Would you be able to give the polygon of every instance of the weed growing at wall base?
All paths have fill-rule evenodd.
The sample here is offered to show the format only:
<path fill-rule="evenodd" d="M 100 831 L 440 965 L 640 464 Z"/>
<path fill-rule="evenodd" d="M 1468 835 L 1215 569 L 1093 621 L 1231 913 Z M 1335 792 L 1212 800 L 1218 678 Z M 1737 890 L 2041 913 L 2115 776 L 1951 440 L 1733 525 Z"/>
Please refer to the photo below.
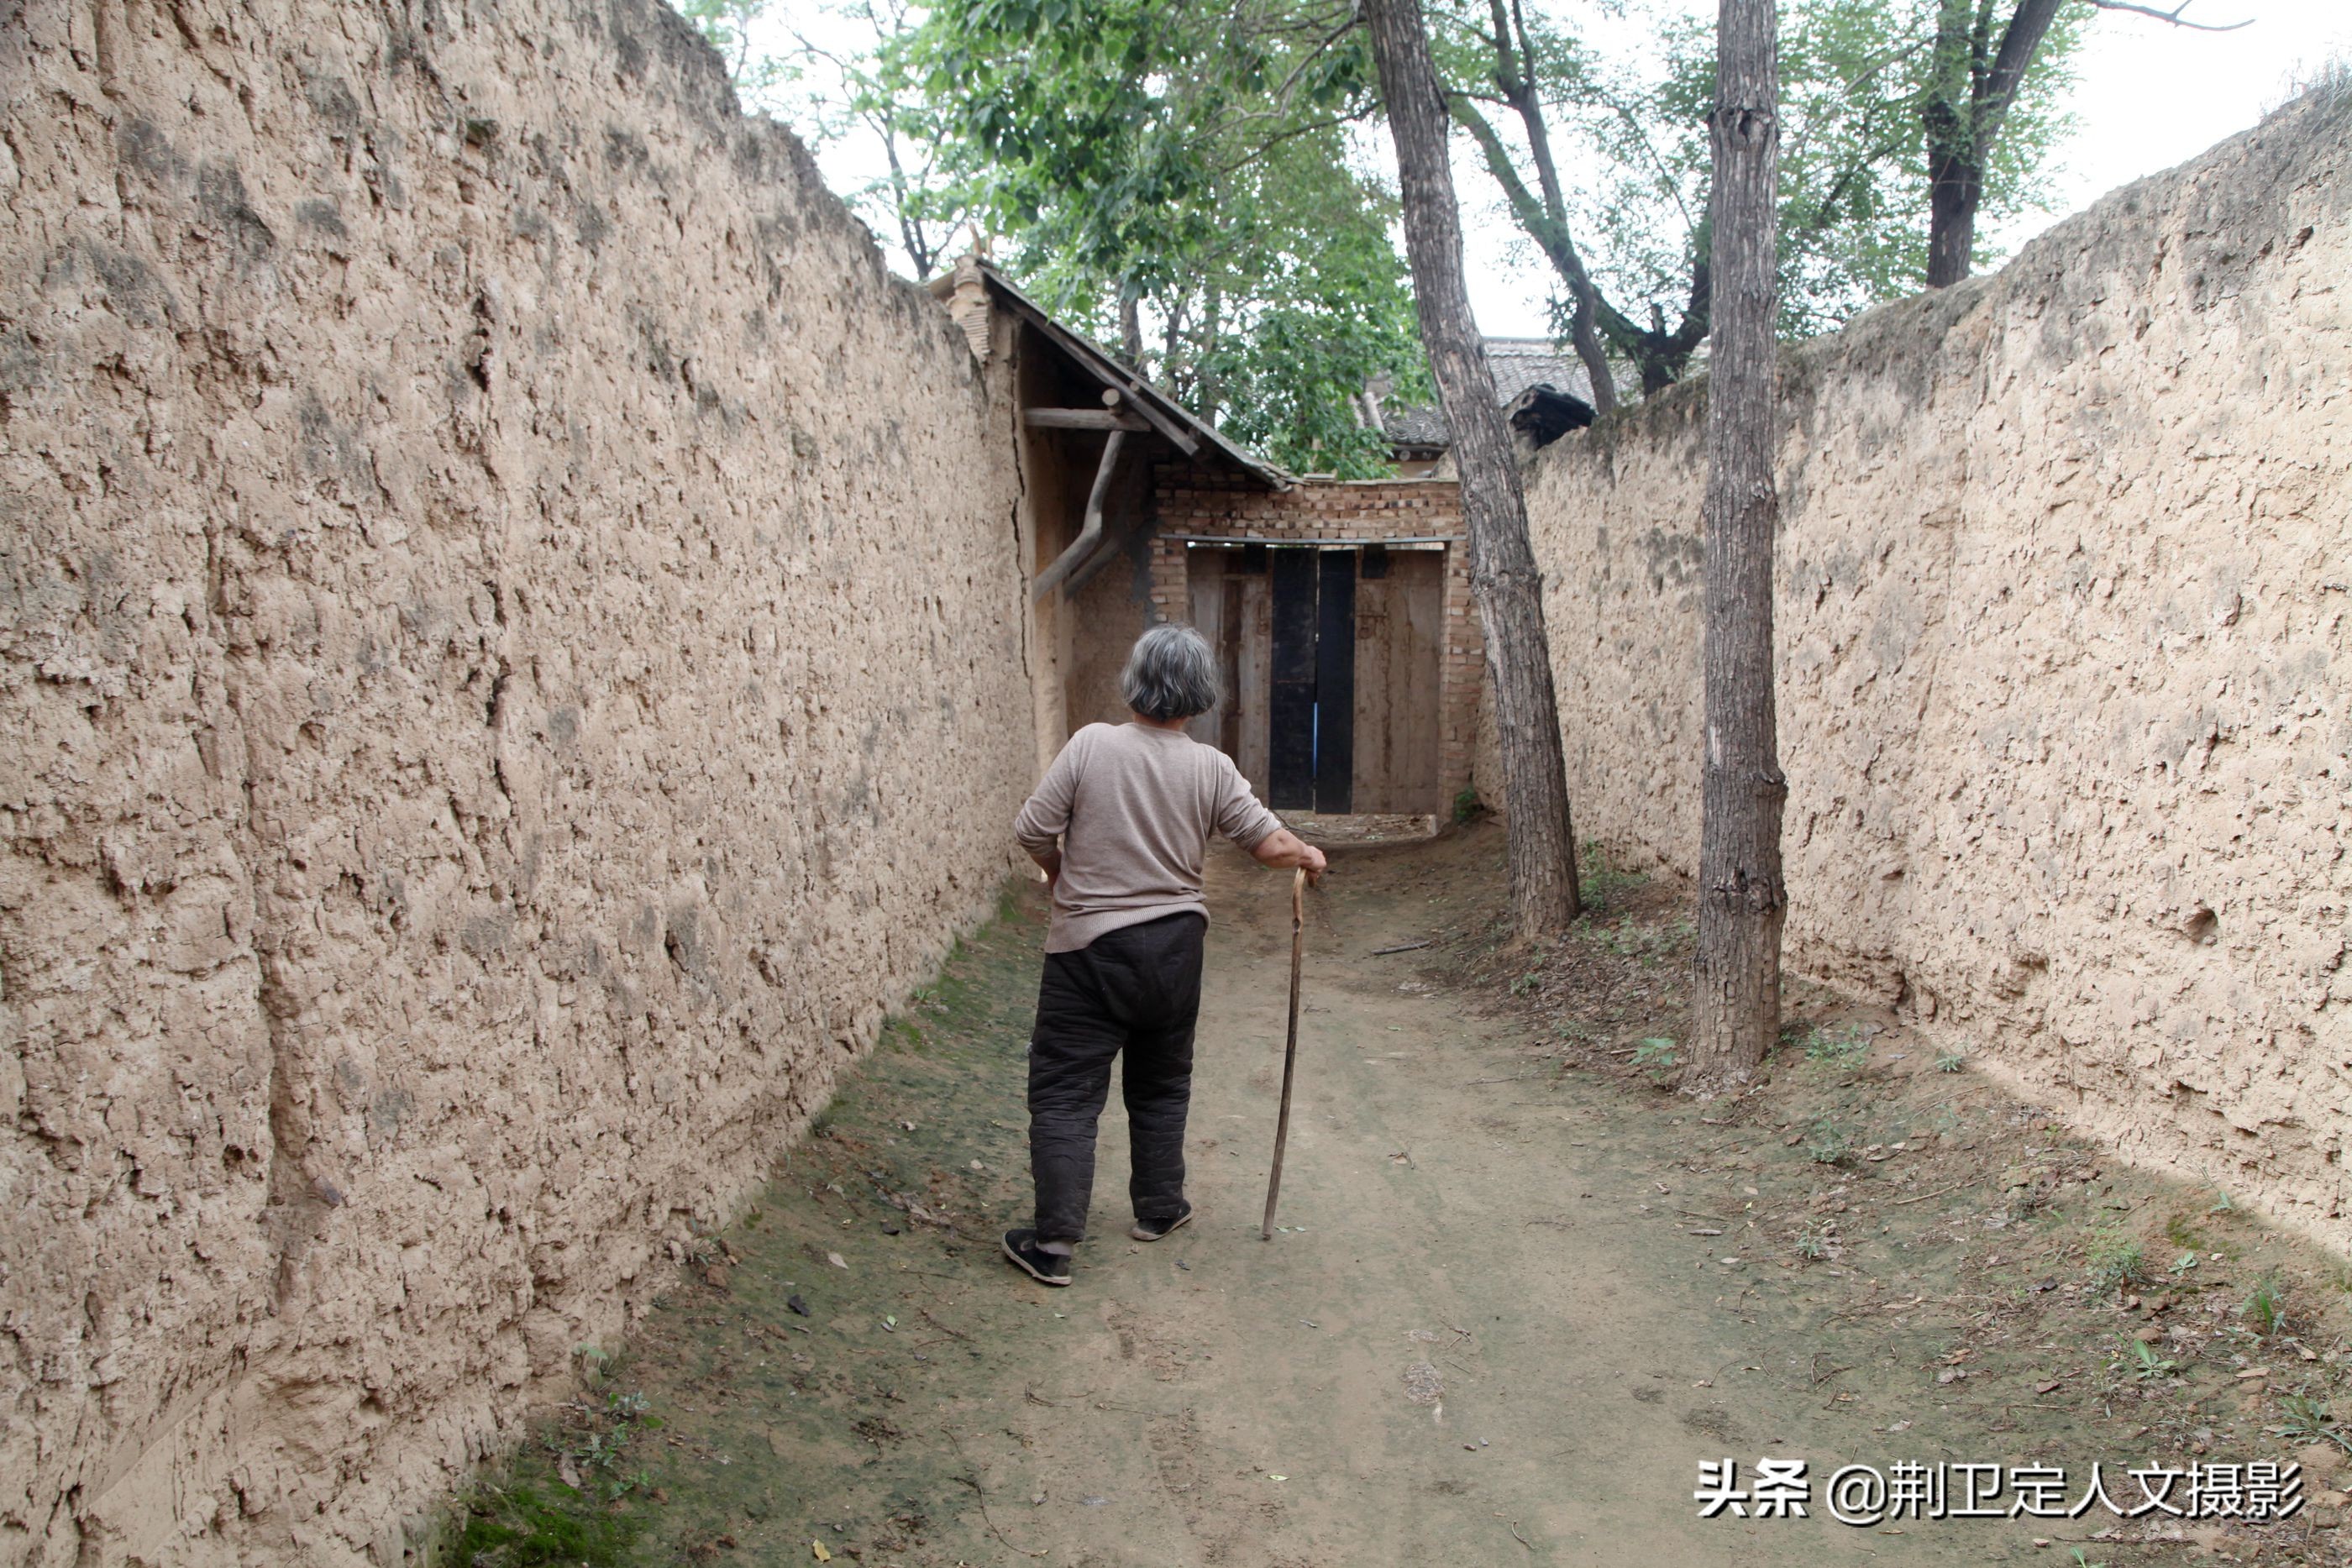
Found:
<path fill-rule="evenodd" d="M 1815 1027 L 1806 1038 L 1802 1051 L 1809 1061 L 1830 1066 L 1851 1066 L 1866 1055 L 1869 1048 L 1869 1037 L 1857 1026 L 1850 1024 L 1834 1028 Z"/>
<path fill-rule="evenodd" d="M 2094 1283 L 2099 1290 L 2109 1291 L 2146 1281 L 2149 1278 L 2142 1242 L 2112 1227 L 2094 1233 L 2086 1245 L 2085 1262 Z"/>
<path fill-rule="evenodd" d="M 534 1486 L 518 1485 L 509 1488 L 480 1487 L 465 1500 L 459 1527 L 452 1537 L 447 1562 L 467 1568 L 553 1568 L 576 1564 L 597 1568 L 626 1563 L 643 1527 L 639 1520 L 595 1503 L 583 1495 L 551 1488 L 545 1496 Z"/>
<path fill-rule="evenodd" d="M 1654 1084 L 1661 1088 L 1668 1086 L 1680 1062 L 1675 1041 L 1670 1038 L 1657 1037 L 1642 1040 L 1636 1047 L 1632 1057 L 1633 1065 L 1644 1071 Z"/>
<path fill-rule="evenodd" d="M 633 1549 L 647 1525 L 637 1505 L 662 1498 L 650 1469 L 654 1449 L 644 1438 L 665 1426 L 644 1394 L 608 1387 L 620 1373 L 620 1357 L 584 1344 L 575 1352 L 583 1366 L 583 1397 L 568 1402 L 508 1461 L 461 1496 L 427 1560 L 458 1568 L 606 1568 L 637 1561 Z"/>

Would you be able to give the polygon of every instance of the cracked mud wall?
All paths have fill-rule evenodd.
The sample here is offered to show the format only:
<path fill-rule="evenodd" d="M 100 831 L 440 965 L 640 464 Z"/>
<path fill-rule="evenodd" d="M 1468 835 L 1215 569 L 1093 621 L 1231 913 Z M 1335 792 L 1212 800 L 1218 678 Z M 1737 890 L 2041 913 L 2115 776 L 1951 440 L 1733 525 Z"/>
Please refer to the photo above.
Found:
<path fill-rule="evenodd" d="M 1790 966 L 1890 1004 L 2133 1157 L 2215 1182 L 2341 1247 L 2352 1246 L 2343 1154 L 2352 1115 L 2352 97 L 2306 99 L 2181 168 L 2124 189 L 2033 243 L 2000 275 L 1874 311 L 1786 361 L 1776 605 Z M 1626 862 L 1696 871 L 1699 831 L 1702 386 L 1691 386 L 1545 451 L 1528 475 L 1578 829 Z"/>
<path fill-rule="evenodd" d="M 397 1562 L 409 1519 L 563 1378 L 576 1345 L 614 1337 L 662 1284 L 680 1244 L 750 1191 L 882 1017 L 992 903 L 1011 862 L 1006 827 L 1031 770 L 1009 437 L 961 337 L 927 296 L 886 278 L 871 244 L 782 131 L 739 117 L 715 57 L 654 0 L 29 0 L 1 17 L 0 574 L 0 1563 Z"/>

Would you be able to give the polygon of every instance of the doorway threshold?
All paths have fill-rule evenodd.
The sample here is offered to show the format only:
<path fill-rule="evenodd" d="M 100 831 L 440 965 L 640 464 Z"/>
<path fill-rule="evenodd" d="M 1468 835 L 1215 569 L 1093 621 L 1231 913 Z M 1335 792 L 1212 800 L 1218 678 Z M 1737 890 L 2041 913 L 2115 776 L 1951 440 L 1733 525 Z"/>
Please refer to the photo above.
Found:
<path fill-rule="evenodd" d="M 1423 841 L 1436 838 L 1439 820 L 1434 814 L 1369 813 L 1324 814 L 1308 811 L 1284 812 L 1285 824 L 1306 841 L 1321 848 L 1370 846 Z"/>

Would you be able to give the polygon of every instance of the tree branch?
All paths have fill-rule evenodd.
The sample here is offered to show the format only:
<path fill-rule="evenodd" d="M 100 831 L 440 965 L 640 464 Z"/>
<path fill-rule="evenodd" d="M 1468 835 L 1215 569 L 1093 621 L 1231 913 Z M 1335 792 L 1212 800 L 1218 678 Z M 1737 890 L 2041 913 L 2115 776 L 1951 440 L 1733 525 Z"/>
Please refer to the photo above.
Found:
<path fill-rule="evenodd" d="M 1979 165 L 1986 160 L 2035 56 L 2060 7 L 2061 0 L 2019 0 L 1990 66 L 1979 82 L 1970 117 L 1970 154 Z"/>
<path fill-rule="evenodd" d="M 2238 30 L 2252 25 L 2252 17 L 2231 24 L 2212 24 L 2188 20 L 2181 15 L 2194 0 L 2184 0 L 2170 12 L 2161 11 L 2150 5 L 2131 3 L 2131 0 L 2087 0 L 2096 9 L 2137 14 L 2153 17 L 2176 26 L 2209 32 L 2225 32 Z"/>
<path fill-rule="evenodd" d="M 1446 93 L 1444 98 L 1451 119 L 1469 131 L 1492 178 L 1501 188 L 1516 219 L 1560 276 L 1577 307 L 1571 328 L 1577 352 L 1591 381 L 1596 412 L 1606 414 L 1617 406 L 1613 376 L 1593 327 L 1609 310 L 1592 284 L 1562 214 L 1557 214 L 1526 184 L 1499 134 L 1465 95 Z"/>

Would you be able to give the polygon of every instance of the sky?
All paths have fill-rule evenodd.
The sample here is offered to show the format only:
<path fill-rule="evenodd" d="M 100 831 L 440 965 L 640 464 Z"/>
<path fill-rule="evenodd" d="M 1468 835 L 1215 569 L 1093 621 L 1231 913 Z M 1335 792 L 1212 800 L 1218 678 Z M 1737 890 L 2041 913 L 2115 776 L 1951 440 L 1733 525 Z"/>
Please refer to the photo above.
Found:
<path fill-rule="evenodd" d="M 2171 167 L 2256 122 L 2330 59 L 2352 61 L 2352 0 L 2190 0 L 2186 16 L 2215 24 L 2249 20 L 2252 25 L 2227 34 L 2185 31 L 2147 16 L 2108 11 L 2092 19 L 2067 106 L 2077 120 L 2072 136 L 2061 144 L 2050 177 L 2051 212 L 2032 215 L 1992 237 L 2004 256 L 2034 235 L 2120 185 Z M 1549 270 L 1517 239 L 1515 228 L 1483 198 L 1483 179 L 1465 158 L 1459 163 L 1471 298 L 1484 332 L 1500 336 L 1548 336 Z M 774 0 L 753 42 L 760 51 L 783 57 L 795 50 L 795 27 L 826 47 L 852 42 L 817 0 Z M 870 179 L 880 164 L 877 149 L 850 138 L 818 148 L 819 163 L 838 191 Z M 1612 26 L 1593 0 L 1537 0 L 1570 19 L 1604 33 Z M 1707 0 L 1682 0 L 1710 12 Z"/>

